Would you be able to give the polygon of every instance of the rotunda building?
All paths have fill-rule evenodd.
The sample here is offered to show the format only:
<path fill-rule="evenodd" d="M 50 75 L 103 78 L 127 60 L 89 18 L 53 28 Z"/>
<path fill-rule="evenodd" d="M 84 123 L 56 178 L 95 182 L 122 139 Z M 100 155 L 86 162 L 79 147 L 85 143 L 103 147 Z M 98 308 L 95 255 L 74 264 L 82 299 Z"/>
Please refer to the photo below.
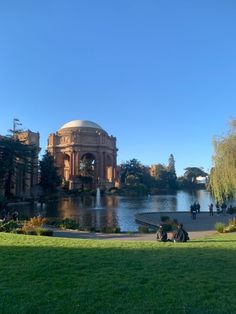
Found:
<path fill-rule="evenodd" d="M 54 158 L 58 171 L 62 178 L 64 184 L 68 184 L 70 190 L 87 186 L 94 188 L 100 186 L 104 186 L 107 188 L 114 186 L 117 178 L 116 171 L 117 164 L 116 161 L 117 156 L 116 139 L 115 137 L 111 136 L 97 124 L 93 122 L 84 120 L 74 120 L 65 124 L 55 133 L 49 135 L 48 142 L 48 150 Z"/>

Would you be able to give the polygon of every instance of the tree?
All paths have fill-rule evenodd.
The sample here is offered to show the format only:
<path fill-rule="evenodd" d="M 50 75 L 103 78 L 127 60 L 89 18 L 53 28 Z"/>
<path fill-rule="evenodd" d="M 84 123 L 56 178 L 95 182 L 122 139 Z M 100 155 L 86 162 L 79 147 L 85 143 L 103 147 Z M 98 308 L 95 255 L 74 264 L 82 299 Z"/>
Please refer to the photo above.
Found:
<path fill-rule="evenodd" d="M 215 199 L 220 202 L 232 198 L 236 198 L 236 120 L 231 120 L 231 126 L 227 135 L 218 139 L 213 140 L 214 147 L 214 151 L 213 160 L 214 165 L 211 171 L 210 178 L 210 184 L 209 182 L 210 189 Z"/>
<path fill-rule="evenodd" d="M 8 137 L 4 136 L 5 137 L 0 137 L 0 186 L 3 191 L 4 195 L 9 199 L 13 196 L 12 194 L 12 190 L 15 184 L 17 178 L 17 174 L 20 172 L 25 174 L 32 172 L 34 167 L 33 162 L 34 157 L 36 153 L 36 149 L 33 145 L 25 144 L 21 142 L 17 139 L 12 137 Z"/>
<path fill-rule="evenodd" d="M 141 182 L 141 178 L 143 174 L 144 166 L 136 159 L 131 159 L 125 163 L 121 164 L 121 183 L 124 184 L 131 184 L 129 178 L 131 176 L 131 180 L 132 184 L 134 181 L 136 184 Z"/>
<path fill-rule="evenodd" d="M 50 194 L 56 191 L 57 187 L 61 184 L 61 177 L 58 175 L 56 166 L 55 165 L 53 157 L 47 150 L 40 161 L 40 184 L 46 194 Z"/>
<path fill-rule="evenodd" d="M 154 177 L 155 179 L 155 186 L 162 189 L 165 188 L 166 188 L 168 180 L 168 172 L 166 166 L 165 166 L 161 164 L 156 164 L 155 167 Z"/>
<path fill-rule="evenodd" d="M 176 181 L 177 179 L 175 167 L 175 162 L 173 154 L 170 154 L 170 156 L 168 160 L 167 173 L 168 171 L 168 184 L 170 188 L 175 188 L 176 186 Z"/>
<path fill-rule="evenodd" d="M 201 169 L 196 167 L 188 167 L 183 170 L 185 170 L 184 174 L 184 178 L 188 181 L 193 183 L 196 182 L 196 178 L 200 176 L 203 176 L 204 177 L 208 175 L 208 174 Z"/>
<path fill-rule="evenodd" d="M 149 173 L 149 167 L 147 167 L 143 165 L 136 159 L 131 159 L 125 163 L 121 164 L 121 183 L 125 186 L 131 188 L 136 187 L 136 188 L 140 187 L 144 191 L 146 192 L 152 187 L 153 183 L 153 179 Z"/>

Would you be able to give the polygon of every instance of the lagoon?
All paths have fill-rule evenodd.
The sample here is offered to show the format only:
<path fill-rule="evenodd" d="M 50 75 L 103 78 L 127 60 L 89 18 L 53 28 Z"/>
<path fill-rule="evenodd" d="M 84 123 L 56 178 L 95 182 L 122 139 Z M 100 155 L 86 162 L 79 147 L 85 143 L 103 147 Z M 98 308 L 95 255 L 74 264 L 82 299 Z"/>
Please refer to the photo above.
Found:
<path fill-rule="evenodd" d="M 201 211 L 208 211 L 208 205 L 212 202 L 214 203 L 208 191 L 204 190 L 196 190 L 194 191 L 178 191 L 173 194 L 167 194 L 143 196 L 135 197 L 111 195 L 103 196 L 99 199 L 94 196 L 69 197 L 61 198 L 55 201 L 50 201 L 45 204 L 20 204 L 14 205 L 14 209 L 18 210 L 21 216 L 28 218 L 39 215 L 50 218 L 68 218 L 75 219 L 83 229 L 86 228 L 94 228 L 99 229 L 106 226 L 113 227 L 120 227 L 121 231 L 138 231 L 138 225 L 135 221 L 135 214 L 146 212 L 168 212 L 189 211 L 190 206 L 194 201 L 198 201 L 201 207 Z"/>

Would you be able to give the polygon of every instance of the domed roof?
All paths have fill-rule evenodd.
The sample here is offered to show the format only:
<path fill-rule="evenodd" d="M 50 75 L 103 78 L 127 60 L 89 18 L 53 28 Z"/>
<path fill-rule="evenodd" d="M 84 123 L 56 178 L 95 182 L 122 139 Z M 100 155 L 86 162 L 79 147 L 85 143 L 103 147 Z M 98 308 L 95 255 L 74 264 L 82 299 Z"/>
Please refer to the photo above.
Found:
<path fill-rule="evenodd" d="M 70 128 L 74 128 L 79 127 L 79 128 L 83 127 L 92 128 L 102 129 L 99 125 L 93 122 L 85 120 L 75 120 L 71 121 L 63 125 L 60 129 Z"/>

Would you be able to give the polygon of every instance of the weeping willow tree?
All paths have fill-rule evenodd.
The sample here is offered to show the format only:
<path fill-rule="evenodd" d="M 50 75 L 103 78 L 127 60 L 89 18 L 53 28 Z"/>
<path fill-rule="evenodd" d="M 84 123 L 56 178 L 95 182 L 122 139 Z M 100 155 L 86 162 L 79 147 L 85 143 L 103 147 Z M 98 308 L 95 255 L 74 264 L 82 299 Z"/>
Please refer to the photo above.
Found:
<path fill-rule="evenodd" d="M 227 136 L 223 137 L 219 139 L 214 139 L 213 143 L 215 152 L 214 153 L 213 160 L 214 166 L 211 171 L 210 178 L 210 189 L 214 197 L 217 201 L 221 202 L 228 199 L 236 198 L 236 119 L 231 122 L 231 127 Z"/>

